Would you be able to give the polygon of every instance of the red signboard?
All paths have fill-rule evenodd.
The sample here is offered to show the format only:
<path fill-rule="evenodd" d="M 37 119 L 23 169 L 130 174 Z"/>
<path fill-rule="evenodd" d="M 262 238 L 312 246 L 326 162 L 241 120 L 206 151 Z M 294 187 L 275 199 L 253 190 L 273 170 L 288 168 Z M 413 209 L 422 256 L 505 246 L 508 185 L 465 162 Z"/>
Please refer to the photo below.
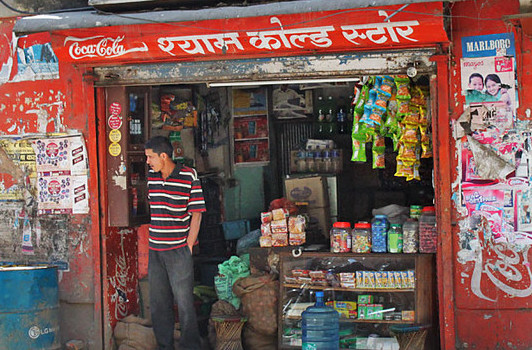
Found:
<path fill-rule="evenodd" d="M 435 43 L 448 41 L 443 22 L 443 4 L 438 2 L 409 4 L 404 8 L 400 5 L 378 8 L 359 8 L 343 10 L 242 18 L 233 18 L 187 22 L 133 25 L 83 29 L 75 29 L 53 32 L 53 40 L 54 50 L 61 61 L 68 61 L 80 63 L 109 63 L 129 61 L 210 59 L 221 56 L 232 58 L 266 55 L 300 55 L 304 53 L 327 52 L 341 52 L 357 50 L 383 49 L 426 46 Z"/>

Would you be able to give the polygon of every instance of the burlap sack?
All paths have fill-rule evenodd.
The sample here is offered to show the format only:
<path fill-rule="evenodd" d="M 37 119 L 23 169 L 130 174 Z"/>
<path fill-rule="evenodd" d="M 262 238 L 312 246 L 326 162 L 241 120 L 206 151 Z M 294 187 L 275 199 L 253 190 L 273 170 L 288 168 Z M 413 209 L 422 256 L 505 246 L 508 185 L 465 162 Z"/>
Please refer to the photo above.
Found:
<path fill-rule="evenodd" d="M 251 276 L 239 279 L 235 283 L 233 287 L 233 292 L 241 299 L 242 305 L 242 314 L 248 318 L 244 328 L 263 335 L 276 337 L 277 331 L 277 317 L 279 284 L 274 275 L 251 275 Z"/>
<path fill-rule="evenodd" d="M 157 346 L 153 330 L 150 325 L 149 321 L 132 315 L 130 315 L 119 321 L 115 327 L 114 334 L 115 340 L 119 350 L 155 350 Z"/>

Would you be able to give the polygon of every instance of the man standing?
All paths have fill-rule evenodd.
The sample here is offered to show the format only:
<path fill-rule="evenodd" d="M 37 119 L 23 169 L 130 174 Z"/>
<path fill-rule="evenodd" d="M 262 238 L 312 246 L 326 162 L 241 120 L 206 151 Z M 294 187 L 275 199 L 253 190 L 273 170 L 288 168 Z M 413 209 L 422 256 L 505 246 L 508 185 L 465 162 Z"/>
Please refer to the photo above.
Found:
<path fill-rule="evenodd" d="M 206 209 L 200 182 L 194 169 L 174 163 L 172 159 L 173 149 L 169 140 L 161 135 L 149 140 L 145 145 L 145 153 L 150 170 L 148 182 L 151 221 L 149 229 L 149 260 L 148 271 L 150 291 L 150 306 L 154 332 L 160 350 L 174 350 L 174 342 L 173 338 L 175 321 L 173 305 L 177 303 L 181 333 L 179 349 L 201 349 L 201 343 L 194 306 L 193 287 L 194 276 L 192 250 L 198 236 L 202 214 Z"/>

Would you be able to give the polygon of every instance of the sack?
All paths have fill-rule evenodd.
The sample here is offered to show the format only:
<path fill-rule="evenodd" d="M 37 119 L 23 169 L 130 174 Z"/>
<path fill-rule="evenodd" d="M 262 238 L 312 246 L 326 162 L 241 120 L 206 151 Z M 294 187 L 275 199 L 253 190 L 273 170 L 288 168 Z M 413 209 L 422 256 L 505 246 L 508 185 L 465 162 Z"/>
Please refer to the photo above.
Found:
<path fill-rule="evenodd" d="M 270 336 L 275 336 L 277 333 L 277 309 L 279 286 L 279 282 L 275 280 L 273 275 L 251 275 L 251 276 L 239 279 L 233 286 L 233 291 L 236 296 L 240 297 L 242 304 L 242 313 L 248 320 L 245 327 L 263 335 Z"/>
<path fill-rule="evenodd" d="M 132 315 L 129 315 L 117 323 L 114 330 L 114 337 L 119 350 L 156 350 L 157 344 L 153 330 L 150 326 L 149 321 Z"/>
<path fill-rule="evenodd" d="M 242 337 L 242 342 L 244 349 L 249 350 L 277 350 L 277 335 L 264 335 L 255 331 L 248 327 L 244 326 Z"/>

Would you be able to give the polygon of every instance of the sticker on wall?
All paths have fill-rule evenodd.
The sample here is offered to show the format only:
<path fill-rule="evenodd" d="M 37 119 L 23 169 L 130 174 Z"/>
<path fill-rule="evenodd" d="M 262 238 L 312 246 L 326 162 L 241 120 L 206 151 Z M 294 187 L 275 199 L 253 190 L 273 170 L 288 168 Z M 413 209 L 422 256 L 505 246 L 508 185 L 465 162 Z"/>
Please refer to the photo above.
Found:
<path fill-rule="evenodd" d="M 116 143 L 120 142 L 122 136 L 120 131 L 118 129 L 114 129 L 109 132 L 109 139 L 112 143 Z"/>
<path fill-rule="evenodd" d="M 108 119 L 108 123 L 109 127 L 113 130 L 115 130 L 119 129 L 122 125 L 122 117 L 119 115 L 111 115 Z"/>
<path fill-rule="evenodd" d="M 113 156 L 117 156 L 120 155 L 121 151 L 121 147 L 120 144 L 116 143 L 111 143 L 109 146 L 109 154 Z"/>

